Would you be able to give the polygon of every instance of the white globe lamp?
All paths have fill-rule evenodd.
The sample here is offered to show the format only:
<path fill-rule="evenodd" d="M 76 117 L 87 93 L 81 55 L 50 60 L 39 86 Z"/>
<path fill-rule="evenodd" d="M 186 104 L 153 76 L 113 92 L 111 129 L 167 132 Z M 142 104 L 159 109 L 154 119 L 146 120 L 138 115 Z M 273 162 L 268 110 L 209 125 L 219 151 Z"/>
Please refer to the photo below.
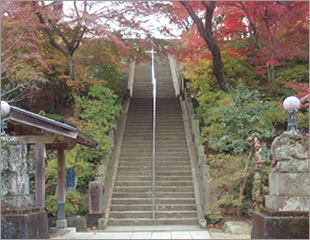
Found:
<path fill-rule="evenodd" d="M 289 116 L 288 123 L 288 132 L 292 134 L 297 134 L 297 126 L 296 113 L 300 106 L 300 102 L 298 98 L 294 96 L 289 96 L 284 100 L 283 105 L 284 109 L 288 111 Z"/>

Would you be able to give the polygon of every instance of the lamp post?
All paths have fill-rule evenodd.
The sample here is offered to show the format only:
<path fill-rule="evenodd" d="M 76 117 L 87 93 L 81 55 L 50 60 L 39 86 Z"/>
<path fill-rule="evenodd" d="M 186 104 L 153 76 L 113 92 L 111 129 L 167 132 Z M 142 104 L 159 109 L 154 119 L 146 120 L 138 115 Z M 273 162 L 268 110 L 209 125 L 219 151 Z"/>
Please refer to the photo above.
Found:
<path fill-rule="evenodd" d="M 296 114 L 297 110 L 300 106 L 300 102 L 298 98 L 294 96 L 290 96 L 286 98 L 283 103 L 284 109 L 288 111 L 289 116 L 288 123 L 288 132 L 292 134 L 297 134 L 297 125 Z"/>
<path fill-rule="evenodd" d="M 7 124 L 4 120 L 5 117 L 9 114 L 10 110 L 10 106 L 7 102 L 3 101 L 1 101 L 1 136 L 6 136 L 5 131 L 7 128 Z"/>

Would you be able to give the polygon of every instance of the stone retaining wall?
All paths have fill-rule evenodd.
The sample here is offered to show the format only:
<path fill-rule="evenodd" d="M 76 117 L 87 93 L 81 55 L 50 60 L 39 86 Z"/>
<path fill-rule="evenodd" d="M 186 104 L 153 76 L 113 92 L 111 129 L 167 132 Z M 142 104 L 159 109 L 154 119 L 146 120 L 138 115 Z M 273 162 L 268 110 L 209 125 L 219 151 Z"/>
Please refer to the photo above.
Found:
<path fill-rule="evenodd" d="M 197 162 L 199 170 L 199 176 L 201 180 L 202 188 L 202 207 L 204 212 L 209 208 L 211 204 L 217 200 L 217 194 L 215 191 L 214 185 L 210 176 L 209 171 L 209 167 L 207 164 L 207 157 L 204 151 L 204 147 L 201 143 L 201 137 L 199 120 L 195 119 L 195 113 L 193 105 L 191 98 L 185 90 L 184 97 L 185 105 L 187 109 L 188 117 L 190 123 L 191 133 L 192 138 L 195 148 L 197 158 Z"/>

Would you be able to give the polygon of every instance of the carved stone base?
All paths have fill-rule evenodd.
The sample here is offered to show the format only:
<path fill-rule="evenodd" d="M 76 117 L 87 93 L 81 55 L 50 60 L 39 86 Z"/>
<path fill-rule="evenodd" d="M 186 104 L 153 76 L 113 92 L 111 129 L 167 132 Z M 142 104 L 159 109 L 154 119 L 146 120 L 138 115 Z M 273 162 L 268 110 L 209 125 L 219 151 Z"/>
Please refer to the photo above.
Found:
<path fill-rule="evenodd" d="M 2 209 L 1 216 L 1 238 L 4 239 L 47 239 L 49 238 L 47 213 L 43 210 L 39 208 L 33 207 L 34 208 L 10 209 Z"/>
<path fill-rule="evenodd" d="M 251 239 L 309 239 L 309 212 L 305 211 L 289 211 L 285 212 L 281 211 L 274 211 L 267 209 L 261 209 L 261 212 L 252 212 L 252 222 L 253 226 L 252 230 Z"/>

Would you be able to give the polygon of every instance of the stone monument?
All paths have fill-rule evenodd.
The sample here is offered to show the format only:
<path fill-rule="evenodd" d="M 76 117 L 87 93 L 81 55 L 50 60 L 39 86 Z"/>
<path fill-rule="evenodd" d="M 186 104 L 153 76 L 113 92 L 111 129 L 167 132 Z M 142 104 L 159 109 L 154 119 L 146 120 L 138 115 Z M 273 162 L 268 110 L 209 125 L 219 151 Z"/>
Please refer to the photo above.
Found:
<path fill-rule="evenodd" d="M 98 225 L 98 219 L 103 217 L 103 190 L 102 183 L 99 178 L 95 180 L 97 181 L 89 182 L 89 214 L 87 214 L 87 224 L 89 227 L 93 227 Z"/>
<path fill-rule="evenodd" d="M 308 239 L 309 237 L 309 149 L 309 144 L 307 138 L 294 133 L 285 132 L 273 140 L 272 147 L 273 169 L 269 176 L 269 194 L 265 196 L 265 207 L 261 208 L 257 211 L 252 213 L 253 226 L 252 235 L 252 239 Z"/>
<path fill-rule="evenodd" d="M 29 182 L 27 158 L 27 148 L 25 143 L 19 137 L 1 137 L 1 187 L 2 185 L 1 194 L 1 239 L 20 239 L 49 238 L 48 229 L 47 216 L 45 211 L 37 207 L 33 207 L 29 191 Z"/>

